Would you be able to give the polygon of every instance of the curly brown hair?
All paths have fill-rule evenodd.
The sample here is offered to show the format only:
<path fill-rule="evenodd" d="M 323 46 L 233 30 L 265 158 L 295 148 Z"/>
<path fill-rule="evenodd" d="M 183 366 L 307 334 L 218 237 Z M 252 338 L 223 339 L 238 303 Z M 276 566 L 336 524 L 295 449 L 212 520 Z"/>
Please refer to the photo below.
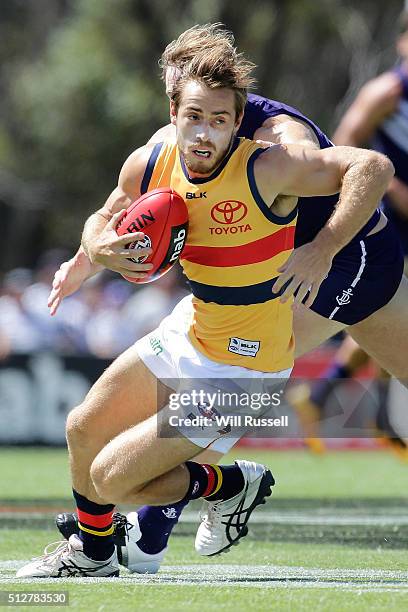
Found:
<path fill-rule="evenodd" d="M 180 69 L 192 59 L 196 53 L 217 47 L 227 52 L 234 49 L 235 39 L 231 31 L 227 31 L 222 23 L 209 23 L 202 25 L 196 25 L 182 33 L 179 37 L 168 44 L 163 53 L 159 61 L 159 65 L 162 69 L 162 79 L 165 80 L 166 72 L 169 67 L 176 67 Z"/>
<path fill-rule="evenodd" d="M 182 33 L 177 40 L 171 42 L 166 48 L 160 61 L 164 80 L 168 68 L 175 68 L 180 71 L 180 75 L 173 87 L 171 95 L 177 111 L 180 101 L 180 96 L 185 83 L 191 80 L 198 81 L 213 89 L 226 87 L 233 90 L 235 95 L 235 105 L 237 116 L 243 112 L 247 98 L 247 91 L 255 82 L 252 72 L 256 66 L 237 51 L 234 45 L 234 35 L 219 23 L 195 26 Z"/>

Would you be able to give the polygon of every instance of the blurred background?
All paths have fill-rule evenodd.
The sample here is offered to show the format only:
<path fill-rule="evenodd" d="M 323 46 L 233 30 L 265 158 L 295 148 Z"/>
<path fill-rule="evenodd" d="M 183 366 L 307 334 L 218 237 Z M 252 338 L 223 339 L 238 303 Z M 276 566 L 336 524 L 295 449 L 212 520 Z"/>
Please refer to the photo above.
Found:
<path fill-rule="evenodd" d="M 87 282 L 79 292 L 65 301 L 54 319 L 49 316 L 46 304 L 53 276 L 60 264 L 76 252 L 85 219 L 102 204 L 116 183 L 118 173 L 126 157 L 168 121 L 168 107 L 157 61 L 167 43 L 194 24 L 221 21 L 234 32 L 238 48 L 258 65 L 256 93 L 296 106 L 330 135 L 362 84 L 394 64 L 398 17 L 403 7 L 402 0 L 320 0 L 257 0 L 239 4 L 234 0 L 183 0 L 2 0 L 0 10 L 0 314 L 0 443 L 64 443 L 64 422 L 67 411 L 81 400 L 92 382 L 118 353 L 156 326 L 158 322 L 188 290 L 177 269 L 150 286 L 136 288 L 113 273 L 104 273 Z M 319 376 L 336 350 L 334 341 L 299 363 L 301 376 Z M 372 368 L 365 373 L 372 378 Z"/>

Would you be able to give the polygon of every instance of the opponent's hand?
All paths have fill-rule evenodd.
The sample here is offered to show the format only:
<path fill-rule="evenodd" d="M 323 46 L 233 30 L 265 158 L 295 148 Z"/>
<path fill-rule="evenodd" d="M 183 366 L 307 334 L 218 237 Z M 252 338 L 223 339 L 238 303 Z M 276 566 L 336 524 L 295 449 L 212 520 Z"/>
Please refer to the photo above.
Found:
<path fill-rule="evenodd" d="M 56 272 L 53 279 L 52 288 L 48 298 L 48 306 L 50 310 L 50 315 L 54 316 L 64 298 L 72 294 L 78 290 L 86 279 L 93 273 L 92 269 L 92 265 L 88 258 L 87 259 L 84 253 L 80 263 L 77 256 L 66 262 L 63 262 L 60 267 Z"/>
<path fill-rule="evenodd" d="M 278 293 L 285 284 L 289 283 L 280 297 L 280 301 L 284 303 L 298 290 L 293 302 L 296 304 L 300 304 L 310 290 L 305 306 L 310 307 L 313 303 L 319 290 L 321 284 L 328 274 L 331 268 L 333 256 L 330 255 L 321 250 L 318 246 L 311 242 L 295 249 L 286 262 L 278 270 L 281 274 L 273 285 L 273 293 Z"/>
<path fill-rule="evenodd" d="M 144 278 L 147 272 L 153 268 L 153 264 L 140 264 L 129 261 L 133 256 L 142 257 L 150 255 L 153 252 L 151 248 L 138 249 L 136 255 L 135 250 L 126 248 L 131 243 L 144 238 L 145 234 L 141 232 L 130 233 L 118 236 L 116 232 L 116 227 L 120 219 L 124 213 L 124 209 L 114 215 L 91 246 L 90 255 L 92 262 L 103 266 L 124 276 L 135 279 Z"/>

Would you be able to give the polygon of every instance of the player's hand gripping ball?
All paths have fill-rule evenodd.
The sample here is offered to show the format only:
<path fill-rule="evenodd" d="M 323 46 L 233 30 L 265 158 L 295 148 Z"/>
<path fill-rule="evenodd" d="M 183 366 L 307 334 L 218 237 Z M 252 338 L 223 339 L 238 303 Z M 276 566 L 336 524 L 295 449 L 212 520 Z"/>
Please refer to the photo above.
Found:
<path fill-rule="evenodd" d="M 136 263 L 152 263 L 153 267 L 144 278 L 140 279 L 125 278 L 131 282 L 141 284 L 151 282 L 159 278 L 169 271 L 178 260 L 186 242 L 188 227 L 188 212 L 187 207 L 182 197 L 170 188 L 158 188 L 144 194 L 126 210 L 116 226 L 116 231 L 119 236 L 134 232 L 143 232 L 145 235 L 143 239 L 130 243 L 127 247 L 135 250 L 135 257 L 130 260 Z M 142 248 L 151 248 L 154 252 L 147 257 L 137 257 L 137 250 Z"/>

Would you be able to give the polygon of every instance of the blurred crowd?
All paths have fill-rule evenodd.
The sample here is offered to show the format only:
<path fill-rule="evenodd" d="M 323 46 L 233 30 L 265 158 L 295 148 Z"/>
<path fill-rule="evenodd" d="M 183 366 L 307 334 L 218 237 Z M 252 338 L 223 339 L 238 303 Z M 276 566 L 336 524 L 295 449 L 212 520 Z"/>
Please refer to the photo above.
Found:
<path fill-rule="evenodd" d="M 3 274 L 0 286 L 0 358 L 5 359 L 11 354 L 50 350 L 69 355 L 91 355 L 103 358 L 113 358 L 141 337 L 155 328 L 161 320 L 189 290 L 178 268 L 174 268 L 158 281 L 144 285 L 135 285 L 108 271 L 99 274 L 87 281 L 79 291 L 64 300 L 55 316 L 51 318 L 47 306 L 47 302 L 55 272 L 63 261 L 70 255 L 57 249 L 44 253 L 33 270 L 26 268 L 17 268 Z"/>

